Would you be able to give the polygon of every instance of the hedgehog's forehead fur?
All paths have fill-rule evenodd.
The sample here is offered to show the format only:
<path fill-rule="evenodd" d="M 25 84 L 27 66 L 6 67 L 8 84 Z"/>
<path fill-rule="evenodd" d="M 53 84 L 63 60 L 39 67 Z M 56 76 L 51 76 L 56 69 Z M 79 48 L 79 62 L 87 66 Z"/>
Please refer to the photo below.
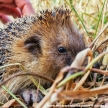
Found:
<path fill-rule="evenodd" d="M 49 24 L 58 24 L 59 25 L 60 24 L 61 25 L 70 18 L 71 11 L 67 10 L 69 9 L 62 10 L 64 9 L 56 9 L 52 11 L 48 11 L 48 10 L 40 12 L 42 14 L 38 16 L 37 14 L 38 22 L 39 20 L 42 24 L 42 22 L 45 23 L 47 22 Z"/>

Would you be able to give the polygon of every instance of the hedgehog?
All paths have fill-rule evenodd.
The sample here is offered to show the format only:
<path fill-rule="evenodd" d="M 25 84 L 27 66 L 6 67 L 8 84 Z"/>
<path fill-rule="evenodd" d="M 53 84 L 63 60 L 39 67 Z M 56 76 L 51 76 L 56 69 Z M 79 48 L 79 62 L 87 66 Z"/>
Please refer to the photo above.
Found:
<path fill-rule="evenodd" d="M 0 66 L 13 63 L 21 63 L 29 72 L 33 72 L 50 78 L 55 79 L 57 75 L 62 68 L 71 64 L 75 57 L 77 53 L 85 49 L 85 45 L 83 37 L 74 24 L 74 23 L 71 18 L 71 11 L 67 9 L 63 9 L 59 8 L 57 9 L 41 11 L 40 10 L 39 14 L 35 14 L 30 16 L 23 16 L 25 17 L 15 19 L 13 22 L 9 22 L 5 27 L 0 29 Z M 32 81 L 26 76 L 19 76 L 14 78 L 13 78 L 4 84 L 11 92 L 15 94 L 23 90 L 27 91 L 28 88 L 30 92 L 37 89 L 34 86 Z M 0 70 L 0 73 L 3 74 L 2 78 L 3 80 L 10 76 L 10 75 L 23 71 L 17 66 L 12 66 L 14 67 L 10 67 Z M 10 95 L 7 93 L 1 88 L 0 89 L 0 102 L 6 102 L 6 97 L 10 99 Z M 42 86 L 46 88 L 50 87 L 51 84 L 52 83 L 44 79 L 40 79 L 40 82 L 39 82 Z M 23 97 L 25 96 L 26 92 L 23 91 Z M 5 92 L 5 96 L 1 94 Z M 34 78 L 37 80 L 38 82 L 38 78 Z M 40 99 L 37 100 L 40 101 Z M 40 97 L 42 96 L 37 96 Z M 32 100 L 34 103 L 33 99 Z"/>

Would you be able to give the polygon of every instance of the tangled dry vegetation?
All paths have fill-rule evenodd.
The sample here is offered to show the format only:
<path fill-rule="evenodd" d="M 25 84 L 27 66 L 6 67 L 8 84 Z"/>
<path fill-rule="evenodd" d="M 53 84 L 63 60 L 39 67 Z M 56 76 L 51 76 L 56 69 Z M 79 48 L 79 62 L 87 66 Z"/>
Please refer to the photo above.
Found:
<path fill-rule="evenodd" d="M 39 103 L 35 103 L 33 104 L 33 108 L 39 108 L 44 107 L 42 108 L 53 107 L 88 107 L 86 108 L 93 107 L 102 107 L 106 105 L 107 107 L 108 103 L 108 83 L 107 85 L 108 77 L 108 26 L 108 0 L 32 0 L 33 5 L 36 10 L 38 10 L 46 8 L 51 8 L 57 6 L 62 6 L 64 5 L 72 10 L 72 18 L 73 20 L 84 35 L 86 44 L 87 44 L 87 48 L 81 52 L 76 56 L 76 58 L 72 64 L 68 67 L 64 67 L 60 72 L 53 83 L 53 84 L 50 89 L 46 90 L 39 86 L 39 89 L 45 94 L 46 94 L 43 100 Z M 22 106 L 25 108 L 27 108 L 21 100 L 19 100 L 11 94 L 11 92 L 6 89 L 3 85 L 3 83 L 7 81 L 13 77 L 21 75 L 30 75 L 34 76 L 34 74 L 27 73 L 24 73 L 20 74 L 16 74 L 7 79 L 3 82 L 0 85 L 1 86 L 9 92 L 15 99 L 9 101 L 9 103 L 7 103 L 2 107 L 8 107 L 13 105 L 14 106 L 18 106 L 16 105 Z M 82 66 L 86 58 L 88 58 L 88 61 L 85 66 Z M 12 64 L 15 65 L 20 65 L 23 69 L 24 70 L 24 67 L 19 64 Z M 68 74 L 65 78 L 63 77 L 66 72 Z M 35 76 L 43 78 L 41 77 L 43 76 L 36 75 Z M 51 80 L 47 78 L 47 80 L 54 81 L 52 80 Z M 19 102 L 20 104 L 17 103 Z"/>

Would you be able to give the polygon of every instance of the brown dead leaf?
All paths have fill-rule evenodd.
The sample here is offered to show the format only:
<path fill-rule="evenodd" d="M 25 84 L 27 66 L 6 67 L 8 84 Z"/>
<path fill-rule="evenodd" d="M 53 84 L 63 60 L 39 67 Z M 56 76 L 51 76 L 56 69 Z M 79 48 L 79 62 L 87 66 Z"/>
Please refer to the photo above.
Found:
<path fill-rule="evenodd" d="M 60 100 L 64 100 L 62 99 L 66 100 L 79 99 L 84 100 L 92 96 L 94 96 L 100 94 L 107 94 L 108 92 L 108 84 L 100 87 L 96 87 L 98 88 L 88 90 L 86 89 L 73 91 L 69 90 L 67 90 L 61 91 L 63 92 L 59 94 L 58 97 Z"/>
<path fill-rule="evenodd" d="M 16 106 L 20 108 L 24 108 L 14 99 L 13 99 L 9 101 L 2 106 L 2 108 L 8 108 L 12 106 Z"/>

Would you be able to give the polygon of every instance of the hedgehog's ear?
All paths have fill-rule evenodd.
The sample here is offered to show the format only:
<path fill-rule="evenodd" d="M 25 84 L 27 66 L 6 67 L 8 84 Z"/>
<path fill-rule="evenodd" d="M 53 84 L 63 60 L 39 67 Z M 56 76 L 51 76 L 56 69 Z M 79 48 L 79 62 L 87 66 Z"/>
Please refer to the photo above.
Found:
<path fill-rule="evenodd" d="M 42 53 L 41 52 L 40 40 L 38 36 L 34 35 L 33 35 L 29 37 L 25 40 L 24 44 L 26 49 L 31 53 L 35 55 Z"/>

